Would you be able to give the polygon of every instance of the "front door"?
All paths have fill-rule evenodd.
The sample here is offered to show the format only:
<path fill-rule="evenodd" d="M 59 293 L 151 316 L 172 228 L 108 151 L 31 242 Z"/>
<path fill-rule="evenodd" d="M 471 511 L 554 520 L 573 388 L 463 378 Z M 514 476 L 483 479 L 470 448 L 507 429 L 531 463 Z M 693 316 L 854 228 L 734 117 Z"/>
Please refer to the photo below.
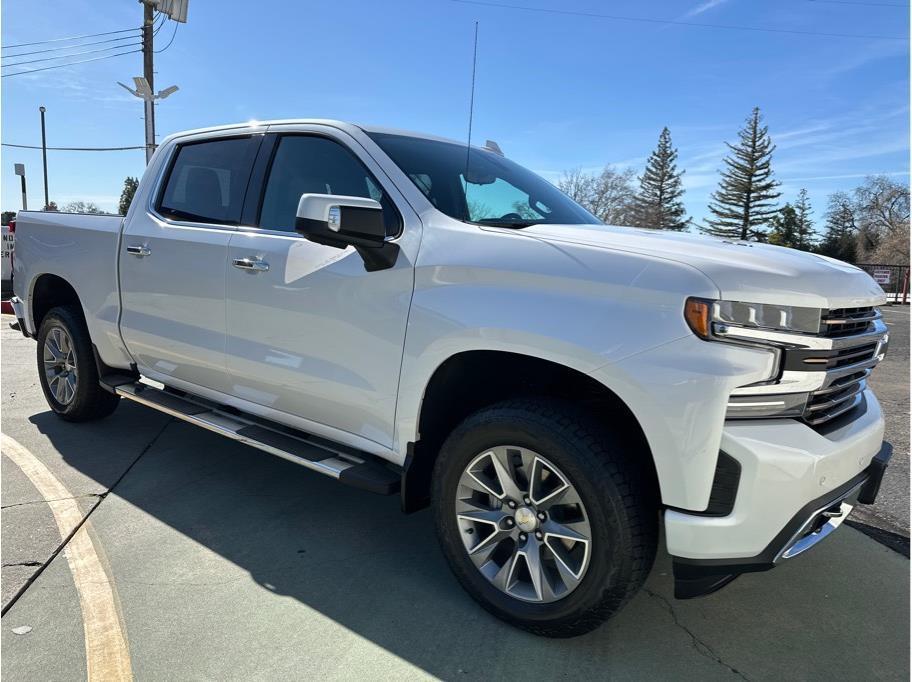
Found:
<path fill-rule="evenodd" d="M 121 242 L 120 275 L 122 304 L 121 329 L 124 342 L 144 375 L 166 383 L 173 379 L 224 393 L 228 385 L 225 361 L 225 275 L 230 237 L 238 225 L 252 165 L 263 134 L 191 140 L 176 145 L 168 161 L 163 181 L 153 197 L 140 197 L 146 205 L 132 213 Z"/>
<path fill-rule="evenodd" d="M 353 434 L 388 447 L 392 444 L 394 415 L 403 344 L 413 285 L 413 267 L 421 226 L 415 213 L 402 214 L 391 200 L 394 194 L 401 206 L 407 206 L 389 181 L 381 182 L 382 172 L 353 139 L 334 129 L 312 126 L 286 127 L 279 133 L 269 132 L 260 155 L 268 148 L 271 161 L 263 170 L 264 183 L 252 221 L 257 227 L 242 227 L 231 237 L 227 281 L 227 358 L 232 394 L 276 411 L 274 419 L 284 414 L 305 419 L 319 434 L 321 425 Z M 303 193 L 334 194 L 375 198 L 383 206 L 388 235 L 398 240 L 401 250 L 396 264 L 390 269 L 367 273 L 361 258 L 351 247 L 343 250 L 311 243 L 294 231 L 297 204 Z"/>

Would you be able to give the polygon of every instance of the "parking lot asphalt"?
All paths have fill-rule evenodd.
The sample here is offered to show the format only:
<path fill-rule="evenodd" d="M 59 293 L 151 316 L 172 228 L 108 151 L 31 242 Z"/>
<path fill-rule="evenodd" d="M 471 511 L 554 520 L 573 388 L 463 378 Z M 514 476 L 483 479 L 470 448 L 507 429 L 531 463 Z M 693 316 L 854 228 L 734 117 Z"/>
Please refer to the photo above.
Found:
<path fill-rule="evenodd" d="M 876 503 L 870 507 L 860 507 L 853 514 L 858 520 L 908 538 L 910 530 L 910 440 L 910 306 L 885 306 L 883 310 L 884 319 L 889 329 L 890 344 L 886 358 L 872 374 L 869 383 L 881 404 L 886 420 L 885 440 L 893 445 L 894 453 Z"/>
<path fill-rule="evenodd" d="M 767 573 L 746 575 L 716 594 L 690 602 L 673 600 L 669 558 L 662 552 L 645 588 L 616 618 L 592 634 L 570 640 L 547 640 L 518 631 L 490 617 L 459 589 L 437 548 L 429 512 L 401 515 L 396 497 L 373 497 L 265 454 L 133 404 L 123 403 L 112 417 L 92 424 L 68 424 L 49 413 L 37 382 L 34 344 L 8 329 L 4 315 L 2 337 L 2 432 L 17 444 L 4 440 L 2 467 L 2 600 L 7 610 L 0 621 L 1 673 L 5 680 L 71 680 L 112 669 L 119 654 L 87 648 L 87 631 L 103 639 L 120 632 L 126 641 L 126 665 L 136 679 L 496 679 L 521 677 L 545 679 L 909 679 L 909 559 L 850 527 L 842 529 L 817 548 Z M 884 526 L 908 532 L 908 432 L 884 485 L 889 494 L 873 511 Z M 82 524 L 68 543 L 61 542 L 60 501 L 46 502 L 35 484 L 37 470 L 46 471 L 71 494 Z M 879 387 L 889 419 L 908 419 L 908 329 L 903 352 L 895 326 L 891 358 L 906 354 L 904 399 L 894 383 Z M 104 622 L 86 594 L 105 586 L 117 617 Z M 95 573 L 74 545 L 80 537 L 95 551 Z M 29 476 L 19 467 L 26 455 L 36 462 Z M 904 409 L 904 416 L 891 415 L 893 398 Z M 887 427 L 902 436 L 900 422 Z"/>

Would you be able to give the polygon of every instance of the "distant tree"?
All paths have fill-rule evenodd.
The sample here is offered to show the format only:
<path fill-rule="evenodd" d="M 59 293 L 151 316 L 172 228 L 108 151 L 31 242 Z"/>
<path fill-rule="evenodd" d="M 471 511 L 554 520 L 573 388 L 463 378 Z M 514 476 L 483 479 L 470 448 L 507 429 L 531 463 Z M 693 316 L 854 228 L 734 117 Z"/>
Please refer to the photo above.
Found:
<path fill-rule="evenodd" d="M 657 146 L 648 159 L 643 175 L 639 178 L 640 188 L 635 198 L 635 224 L 639 227 L 658 229 L 683 230 L 690 224 L 684 206 L 680 199 L 684 193 L 682 182 L 683 170 L 679 172 L 676 165 L 678 151 L 673 147 L 669 129 L 664 127 L 659 137 Z"/>
<path fill-rule="evenodd" d="M 129 176 L 125 178 L 123 190 L 119 202 L 119 208 L 118 210 L 120 215 L 126 215 L 138 187 L 138 178 Z"/>
<path fill-rule="evenodd" d="M 14 219 L 16 215 L 16 211 L 2 211 L 2 220 L 0 220 L 0 224 L 4 225 L 8 225 L 10 221 Z"/>
<path fill-rule="evenodd" d="M 635 192 L 632 183 L 635 174 L 632 169 L 616 170 L 607 166 L 601 173 L 595 174 L 586 173 L 579 169 L 564 172 L 558 183 L 558 187 L 572 199 L 581 205 L 606 224 L 619 225 L 634 225 L 635 201 Z"/>
<path fill-rule="evenodd" d="M 43 210 L 46 211 L 59 211 L 59 209 L 57 203 L 53 201 L 52 201 L 45 205 Z"/>
<path fill-rule="evenodd" d="M 851 198 L 844 192 L 837 192 L 830 195 L 828 199 L 828 207 L 825 216 L 825 233 L 817 248 L 818 252 L 824 255 L 848 262 L 855 262 L 856 256 L 856 235 L 857 231 L 854 210 Z"/>
<path fill-rule="evenodd" d="M 751 238 L 764 239 L 766 233 L 763 227 L 777 211 L 775 201 L 781 194 L 775 190 L 779 184 L 773 177 L 771 165 L 772 154 L 775 149 L 768 134 L 768 127 L 763 125 L 759 108 L 755 107 L 739 133 L 739 142 L 735 145 L 726 143 L 732 153 L 725 160 L 719 187 L 713 194 L 709 209 L 714 217 L 706 220 L 705 232 L 713 235 L 745 240 Z"/>
<path fill-rule="evenodd" d="M 799 248 L 800 238 L 800 223 L 798 213 L 790 203 L 786 203 L 769 221 L 771 228 L 768 238 L 769 243 L 790 248 Z"/>
<path fill-rule="evenodd" d="M 99 214 L 103 212 L 97 205 L 92 202 L 74 201 L 65 205 L 62 212 L 71 213 L 78 213 Z"/>
<path fill-rule="evenodd" d="M 854 190 L 854 211 L 858 230 L 857 255 L 861 262 L 908 265 L 910 261 L 910 193 L 908 185 L 898 183 L 886 176 L 873 176 L 866 179 L 865 183 Z"/>
<path fill-rule="evenodd" d="M 814 245 L 814 228 L 813 221 L 811 217 L 812 210 L 807 190 L 802 188 L 799 192 L 795 207 L 797 226 L 795 248 L 801 250 L 809 251 L 813 249 Z"/>

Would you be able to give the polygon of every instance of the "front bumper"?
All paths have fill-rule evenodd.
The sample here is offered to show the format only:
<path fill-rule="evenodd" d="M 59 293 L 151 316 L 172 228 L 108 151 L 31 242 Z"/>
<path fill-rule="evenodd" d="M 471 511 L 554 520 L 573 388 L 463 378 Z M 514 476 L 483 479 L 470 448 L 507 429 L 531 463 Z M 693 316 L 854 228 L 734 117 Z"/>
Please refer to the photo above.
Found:
<path fill-rule="evenodd" d="M 893 448 L 883 442 L 883 420 L 877 399 L 867 390 L 861 405 L 826 429 L 814 429 L 795 420 L 728 422 L 723 434 L 722 451 L 739 462 L 742 469 L 733 508 L 723 517 L 669 509 L 665 513 L 666 541 L 674 562 L 677 598 L 687 598 L 714 591 L 744 572 L 765 570 L 812 547 L 838 527 L 856 503 L 872 504 Z"/>

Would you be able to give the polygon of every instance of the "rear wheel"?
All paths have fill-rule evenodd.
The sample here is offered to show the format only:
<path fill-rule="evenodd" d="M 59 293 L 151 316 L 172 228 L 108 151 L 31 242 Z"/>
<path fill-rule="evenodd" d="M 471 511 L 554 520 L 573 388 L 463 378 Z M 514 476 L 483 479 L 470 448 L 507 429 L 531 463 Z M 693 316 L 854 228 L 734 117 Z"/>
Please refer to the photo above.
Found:
<path fill-rule="evenodd" d="M 512 624 L 541 635 L 565 637 L 588 633 L 620 609 L 639 590 L 651 567 L 657 546 L 657 512 L 654 490 L 647 484 L 640 457 L 649 453 L 631 452 L 624 442 L 571 405 L 545 400 L 507 401 L 473 414 L 448 437 L 435 466 L 433 500 L 439 540 L 452 569 L 463 587 L 488 611 Z"/>
<path fill-rule="evenodd" d="M 37 337 L 37 361 L 40 382 L 49 406 L 61 418 L 71 421 L 84 421 L 101 418 L 112 413 L 119 403 L 119 397 L 107 391 L 100 386 L 93 350 L 89 334 L 81 315 L 70 306 L 55 307 L 46 314 L 41 323 Z"/>

